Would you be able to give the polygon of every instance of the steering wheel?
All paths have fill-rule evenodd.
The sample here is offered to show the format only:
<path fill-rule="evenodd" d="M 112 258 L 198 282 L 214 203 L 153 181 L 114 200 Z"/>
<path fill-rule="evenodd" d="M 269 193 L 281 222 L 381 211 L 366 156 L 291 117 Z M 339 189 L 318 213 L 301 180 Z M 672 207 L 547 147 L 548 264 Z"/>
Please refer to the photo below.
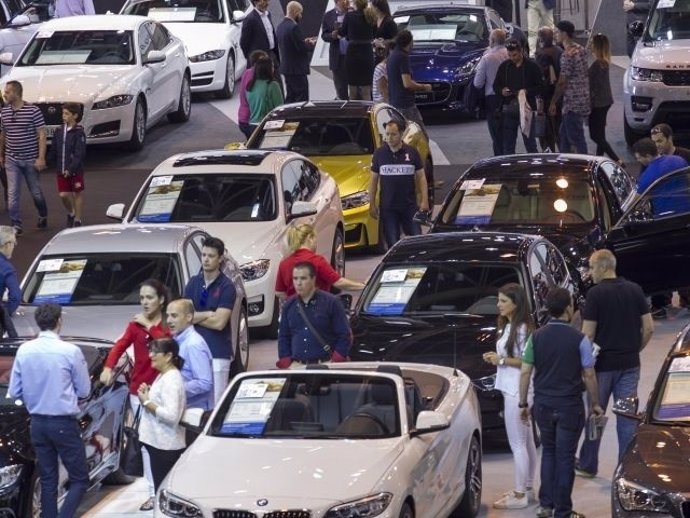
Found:
<path fill-rule="evenodd" d="M 576 217 L 580 220 L 584 222 L 588 221 L 587 220 L 581 213 L 575 210 L 571 209 L 568 209 L 563 213 L 572 215 Z"/>
<path fill-rule="evenodd" d="M 352 419 L 357 418 L 364 419 L 368 419 L 378 427 L 380 428 L 380 435 L 389 435 L 390 432 L 386 424 L 378 417 L 373 415 L 366 412 L 357 412 L 346 419 Z"/>

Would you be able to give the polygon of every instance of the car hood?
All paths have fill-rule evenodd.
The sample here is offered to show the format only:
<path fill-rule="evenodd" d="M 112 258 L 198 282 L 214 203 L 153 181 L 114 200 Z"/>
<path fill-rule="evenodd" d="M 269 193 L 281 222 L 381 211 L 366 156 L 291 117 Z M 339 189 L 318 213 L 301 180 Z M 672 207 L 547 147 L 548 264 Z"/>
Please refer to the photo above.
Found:
<path fill-rule="evenodd" d="M 640 424 L 632 448 L 628 449 L 622 461 L 620 472 L 628 480 L 633 481 L 658 492 L 690 492 L 690 480 L 688 476 L 688 455 L 690 451 L 690 427 L 684 426 L 672 426 L 652 424 Z"/>
<path fill-rule="evenodd" d="M 137 71 L 136 65 L 53 65 L 51 66 L 13 67 L 10 73 L 2 78 L 6 80 L 18 80 L 24 85 L 24 99 L 33 102 L 49 103 L 69 101 L 87 104 L 107 98 L 112 95 L 128 93 Z"/>
<path fill-rule="evenodd" d="M 337 184 L 341 198 L 354 193 L 367 190 L 370 176 L 371 155 L 356 155 L 354 156 L 324 156 L 320 157 L 316 156 L 310 157 L 318 167 L 329 174 Z"/>
<path fill-rule="evenodd" d="M 482 360 L 482 353 L 494 350 L 496 323 L 495 317 L 468 315 L 448 315 L 438 314 L 408 317 L 399 316 L 376 316 L 359 313 L 352 318 L 353 345 L 350 356 L 356 361 L 381 361 L 428 363 L 456 367 L 473 379 L 494 374 L 496 368 Z"/>
<path fill-rule="evenodd" d="M 486 47 L 486 43 L 469 43 L 449 42 L 447 43 L 415 43 L 414 49 L 410 55 L 410 64 L 412 68 L 412 74 L 415 79 L 421 81 L 451 81 L 459 79 L 457 69 L 472 60 L 482 55 Z"/>
<path fill-rule="evenodd" d="M 403 451 L 403 438 L 371 440 L 250 439 L 221 438 L 201 435 L 176 464 L 167 481 L 167 487 L 175 494 L 193 496 L 195 501 L 222 498 L 223 507 L 232 508 L 233 504 L 242 504 L 248 499 L 253 502 L 258 498 L 279 499 L 290 499 L 298 503 L 314 499 L 314 495 L 328 495 L 330 500 L 350 500 L 371 492 L 384 474 Z M 227 466 L 242 466 L 242 469 L 229 470 Z"/>
<path fill-rule="evenodd" d="M 661 70 L 674 69 L 689 69 L 688 53 L 690 52 L 690 40 L 678 40 L 674 41 L 656 42 L 652 45 L 650 42 L 646 45 L 641 44 L 637 48 L 632 61 L 632 66 L 646 68 Z"/>
<path fill-rule="evenodd" d="M 227 50 L 227 44 L 225 41 L 225 35 L 228 29 L 226 25 L 222 23 L 173 23 L 167 22 L 163 24 L 170 32 L 182 41 L 187 51 L 188 56 L 192 57 L 213 50 L 223 49 Z"/>
<path fill-rule="evenodd" d="M 129 305 L 105 306 L 62 306 L 63 324 L 61 330 L 62 336 L 71 336 L 88 337 L 114 341 L 122 335 L 128 323 L 140 309 L 137 303 Z M 39 330 L 34 320 L 35 306 L 22 305 L 13 319 L 16 328 L 19 336 L 34 336 L 38 334 Z"/>

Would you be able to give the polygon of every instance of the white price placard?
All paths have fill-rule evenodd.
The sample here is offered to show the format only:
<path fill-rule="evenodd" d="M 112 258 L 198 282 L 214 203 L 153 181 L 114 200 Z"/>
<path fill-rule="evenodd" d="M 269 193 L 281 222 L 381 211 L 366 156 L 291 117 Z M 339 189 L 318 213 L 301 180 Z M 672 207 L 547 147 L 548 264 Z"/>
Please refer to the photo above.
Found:
<path fill-rule="evenodd" d="M 478 179 L 474 180 L 464 180 L 460 187 L 460 190 L 476 190 L 481 189 L 485 181 L 485 179 Z"/>
<path fill-rule="evenodd" d="M 61 267 L 63 263 L 64 259 L 60 258 L 61 259 L 51 259 L 41 260 L 37 268 L 37 272 L 45 272 L 58 271 Z"/>
<path fill-rule="evenodd" d="M 157 176 L 153 178 L 152 179 L 150 183 L 150 187 L 156 187 L 161 186 L 168 185 L 172 182 L 173 176 Z"/>

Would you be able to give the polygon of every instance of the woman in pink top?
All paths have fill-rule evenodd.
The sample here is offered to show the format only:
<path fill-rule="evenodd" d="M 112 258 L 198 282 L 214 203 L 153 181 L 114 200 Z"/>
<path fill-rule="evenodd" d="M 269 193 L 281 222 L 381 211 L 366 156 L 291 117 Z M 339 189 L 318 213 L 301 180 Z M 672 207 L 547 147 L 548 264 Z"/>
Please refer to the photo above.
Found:
<path fill-rule="evenodd" d="M 250 119 L 250 110 L 246 94 L 248 84 L 252 81 L 254 73 L 254 66 L 258 60 L 264 57 L 269 58 L 266 52 L 262 50 L 255 50 L 250 55 L 248 67 L 243 73 L 241 77 L 239 95 L 240 102 L 238 112 L 238 124 L 240 129 L 247 139 L 251 136 L 252 130 L 249 123 Z"/>

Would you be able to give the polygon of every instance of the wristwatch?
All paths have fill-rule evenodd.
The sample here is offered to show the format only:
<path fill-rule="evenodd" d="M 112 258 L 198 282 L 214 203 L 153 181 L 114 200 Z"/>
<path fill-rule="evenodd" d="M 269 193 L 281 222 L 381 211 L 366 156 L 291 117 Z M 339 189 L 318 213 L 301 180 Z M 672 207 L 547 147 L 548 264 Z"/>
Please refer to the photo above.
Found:
<path fill-rule="evenodd" d="M 520 402 L 519 404 L 518 402 L 518 408 L 522 409 L 527 408 L 529 407 L 528 403 L 524 403 Z"/>
<path fill-rule="evenodd" d="M 501 357 L 497 365 L 504 366 L 506 362 L 506 358 L 505 357 Z"/>

